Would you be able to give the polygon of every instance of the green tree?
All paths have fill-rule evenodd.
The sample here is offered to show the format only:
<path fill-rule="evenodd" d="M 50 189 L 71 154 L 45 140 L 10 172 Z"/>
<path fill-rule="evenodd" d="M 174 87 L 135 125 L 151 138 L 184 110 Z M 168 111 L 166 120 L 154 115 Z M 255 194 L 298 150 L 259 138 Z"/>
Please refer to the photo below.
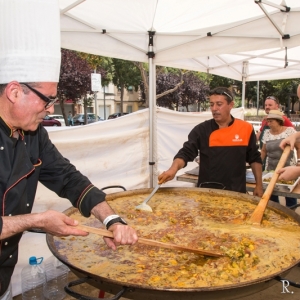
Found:
<path fill-rule="evenodd" d="M 102 80 L 102 85 L 104 86 L 111 82 L 120 89 L 121 97 L 120 112 L 123 113 L 123 108 L 124 90 L 133 87 L 137 92 L 141 79 L 141 74 L 139 69 L 136 64 L 136 63 L 129 61 L 113 58 L 104 57 L 91 54 L 84 53 L 80 53 L 80 56 L 84 59 L 96 70 L 100 67 L 106 71 L 106 76 L 104 80 Z"/>
<path fill-rule="evenodd" d="M 275 90 L 274 94 L 279 100 L 281 104 L 288 108 L 291 106 L 292 113 L 295 113 L 294 107 L 295 103 L 299 101 L 297 95 L 297 88 L 300 83 L 300 79 L 288 79 L 284 80 L 270 81 Z"/>
<path fill-rule="evenodd" d="M 91 74 L 93 71 L 91 67 L 86 60 L 80 57 L 77 52 L 72 50 L 62 49 L 62 55 L 60 76 L 59 80 L 58 89 L 58 95 L 62 112 L 67 125 L 67 115 L 64 108 L 64 102 L 68 99 L 72 99 L 74 103 L 78 102 L 79 100 L 83 100 L 84 107 L 85 113 L 85 120 L 87 124 L 87 119 L 86 115 L 87 111 L 87 106 L 92 104 L 91 98 L 87 96 L 92 94 L 91 87 Z M 106 73 L 102 70 L 101 70 L 103 77 Z"/>
<path fill-rule="evenodd" d="M 112 58 L 111 61 L 112 61 L 110 65 L 109 66 L 109 72 L 111 75 L 113 84 L 119 88 L 121 95 L 120 100 L 121 98 L 120 109 L 120 113 L 123 114 L 123 103 L 124 93 L 125 89 L 129 90 L 129 87 L 133 87 L 137 92 L 140 82 L 141 82 L 141 75 L 140 71 L 136 66 L 135 64 L 130 61 L 121 60 L 121 59 Z"/>
<path fill-rule="evenodd" d="M 189 112 L 189 105 L 194 104 L 200 104 L 206 102 L 206 96 L 208 92 L 208 86 L 200 77 L 196 72 L 187 71 L 183 74 L 181 70 L 170 70 L 169 68 L 168 72 L 158 74 L 156 82 L 157 100 L 157 104 L 160 106 L 167 107 L 173 110 L 175 106 L 178 111 L 179 106 L 184 106 Z"/>

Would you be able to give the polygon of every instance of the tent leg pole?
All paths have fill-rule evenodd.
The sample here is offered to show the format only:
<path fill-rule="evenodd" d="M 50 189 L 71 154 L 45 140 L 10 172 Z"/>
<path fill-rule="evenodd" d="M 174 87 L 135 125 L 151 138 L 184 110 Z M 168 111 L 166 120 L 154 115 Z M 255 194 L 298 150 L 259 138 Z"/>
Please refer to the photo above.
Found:
<path fill-rule="evenodd" d="M 154 124 L 153 120 L 154 116 L 154 109 L 156 102 L 156 98 L 155 94 L 153 80 L 154 82 L 154 68 L 155 68 L 154 64 L 153 59 L 155 55 L 153 51 L 153 41 L 155 32 L 150 31 L 149 34 L 148 56 L 149 68 L 149 156 L 150 178 L 150 188 L 154 187 L 153 186 L 153 179 L 154 173 L 153 171 L 155 163 L 154 158 L 154 151 L 153 147 L 154 143 L 153 144 L 154 138 L 154 132 L 155 128 L 153 128 Z"/>
<path fill-rule="evenodd" d="M 152 76 L 153 71 L 153 67 L 152 58 L 149 58 L 149 115 L 149 135 L 150 133 L 149 140 L 149 157 L 150 177 L 150 188 L 154 187 L 153 186 L 153 167 L 154 163 L 153 158 L 153 107 L 154 109 L 153 100 L 153 74 Z"/>
<path fill-rule="evenodd" d="M 242 107 L 245 108 L 245 94 L 246 84 L 246 80 L 248 72 L 248 61 L 244 61 L 243 63 L 242 76 Z"/>

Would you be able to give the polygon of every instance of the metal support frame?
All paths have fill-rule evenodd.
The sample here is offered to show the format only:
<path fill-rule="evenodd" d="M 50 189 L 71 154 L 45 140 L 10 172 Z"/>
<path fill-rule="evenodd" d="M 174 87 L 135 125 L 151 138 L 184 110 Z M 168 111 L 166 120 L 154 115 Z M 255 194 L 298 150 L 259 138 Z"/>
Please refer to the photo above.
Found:
<path fill-rule="evenodd" d="M 243 63 L 242 76 L 242 106 L 244 109 L 245 105 L 245 95 L 246 83 L 246 79 L 248 75 L 247 76 L 248 72 L 248 61 L 244 61 Z"/>
<path fill-rule="evenodd" d="M 284 33 L 275 22 L 270 15 L 263 5 L 264 4 L 274 7 L 278 8 L 279 9 L 283 12 L 288 12 L 290 11 L 290 7 L 279 5 L 277 5 L 271 2 L 264 0 L 254 0 L 256 4 L 258 4 L 266 16 L 279 33 L 281 35 L 282 39 L 289 39 L 290 37 L 290 35 L 288 34 L 284 34 Z"/>
<path fill-rule="evenodd" d="M 155 74 L 155 66 L 153 60 L 155 56 L 155 54 L 153 50 L 155 32 L 151 31 L 148 31 L 149 35 L 148 54 L 147 52 L 148 57 L 149 67 L 149 118 L 149 156 L 150 178 L 150 186 L 152 189 L 153 185 L 153 176 L 154 174 L 153 169 L 155 164 L 154 157 L 153 144 L 154 146 L 154 131 L 157 128 L 153 128 L 154 124 L 153 120 L 154 114 L 154 110 L 156 103 L 154 87 L 155 86 L 153 82 L 154 81 L 153 74 Z"/>

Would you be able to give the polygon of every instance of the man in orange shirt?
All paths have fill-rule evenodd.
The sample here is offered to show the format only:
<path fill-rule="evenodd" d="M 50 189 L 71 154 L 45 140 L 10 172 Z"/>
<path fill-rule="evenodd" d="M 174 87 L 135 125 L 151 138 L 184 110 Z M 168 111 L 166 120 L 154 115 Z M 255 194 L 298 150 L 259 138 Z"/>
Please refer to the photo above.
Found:
<path fill-rule="evenodd" d="M 246 193 L 246 185 L 245 166 L 247 161 L 253 172 L 256 182 L 256 186 L 253 194 L 257 196 L 262 196 L 263 192 L 262 185 L 262 163 L 260 153 L 257 146 L 255 133 L 252 125 L 245 121 L 233 117 L 230 112 L 234 105 L 233 96 L 230 90 L 224 87 L 219 87 L 210 91 L 210 108 L 213 118 L 205 121 L 195 126 L 189 134 L 188 139 L 176 155 L 170 168 L 161 174 L 158 178 L 160 184 L 173 179 L 178 171 L 186 166 L 187 162 L 195 160 L 199 150 L 200 156 L 200 164 L 198 182 L 198 187 L 222 188 L 227 190 Z"/>

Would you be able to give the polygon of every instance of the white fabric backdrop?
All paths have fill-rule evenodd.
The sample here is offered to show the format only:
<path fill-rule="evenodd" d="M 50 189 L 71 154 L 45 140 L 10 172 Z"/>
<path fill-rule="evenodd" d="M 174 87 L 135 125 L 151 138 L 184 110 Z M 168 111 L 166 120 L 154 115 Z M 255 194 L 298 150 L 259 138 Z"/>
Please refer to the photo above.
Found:
<path fill-rule="evenodd" d="M 50 138 L 60 151 L 66 157 L 99 188 L 110 185 L 121 185 L 129 190 L 149 187 L 149 110 L 145 109 L 119 118 L 78 127 L 47 128 Z M 158 107 L 156 111 L 157 133 L 157 139 L 155 143 L 158 171 L 163 171 L 169 168 L 174 156 L 181 147 L 191 129 L 200 122 L 211 118 L 211 112 L 196 113 L 176 112 Z M 28 262 L 30 256 L 49 258 L 52 254 L 46 245 L 45 234 L 30 233 L 26 232 L 23 236 L 20 245 L 19 260 L 12 278 L 13 296 L 21 294 L 20 275 L 22 269 Z M 33 212 L 40 212 L 50 209 L 63 211 L 71 206 L 68 200 L 60 198 L 54 193 L 40 184 L 37 191 Z M 174 179 L 163 186 L 194 186 L 189 183 L 179 182 Z M 243 108 L 232 109 L 233 116 L 243 120 L 244 114 Z M 196 162 L 190 162 L 186 168 L 179 171 L 178 175 L 197 166 Z M 111 189 L 105 191 L 106 193 L 117 192 L 121 189 Z"/>

